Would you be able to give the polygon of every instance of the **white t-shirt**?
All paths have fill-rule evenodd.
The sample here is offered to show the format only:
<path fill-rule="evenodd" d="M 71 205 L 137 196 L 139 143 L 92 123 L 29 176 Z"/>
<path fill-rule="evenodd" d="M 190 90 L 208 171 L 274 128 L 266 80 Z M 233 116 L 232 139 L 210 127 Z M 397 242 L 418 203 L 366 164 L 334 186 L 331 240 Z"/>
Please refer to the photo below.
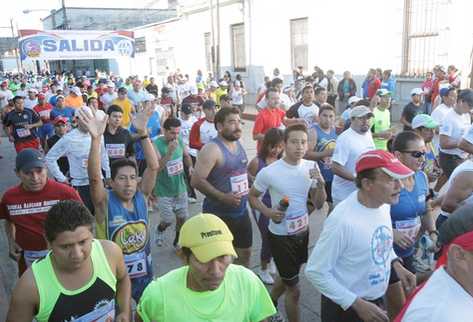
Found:
<path fill-rule="evenodd" d="M 402 322 L 471 322 L 473 319 L 473 297 L 465 291 L 463 287 L 454 279 L 441 267 L 434 272 L 424 286 L 414 298 L 403 317 Z"/>
<path fill-rule="evenodd" d="M 231 92 L 232 103 L 236 105 L 242 105 L 243 103 L 243 92 L 241 88 L 238 91 L 234 89 Z"/>
<path fill-rule="evenodd" d="M 28 97 L 27 96 L 24 100 L 24 107 L 29 109 L 33 109 L 38 103 L 38 102 L 37 98 L 33 99 L 33 100 Z"/>
<path fill-rule="evenodd" d="M 279 94 L 280 98 L 280 106 L 283 110 L 287 110 L 293 104 L 291 100 L 288 95 L 284 94 L 285 93 L 281 93 Z M 257 107 L 260 109 L 267 107 L 267 100 L 265 96 L 264 98 L 260 100 L 257 104 Z"/>
<path fill-rule="evenodd" d="M 307 278 L 320 292 L 346 310 L 352 305 L 357 297 L 369 300 L 374 300 L 383 296 L 388 286 L 391 269 L 391 262 L 397 257 L 393 249 L 393 237 L 390 213 L 390 206 L 386 204 L 378 208 L 367 208 L 358 201 L 358 190 L 351 193 L 349 197 L 336 206 L 330 215 L 325 221 L 321 234 L 311 254 L 305 270 Z"/>
<path fill-rule="evenodd" d="M 451 109 L 451 107 L 449 107 L 442 103 L 434 109 L 434 110 L 431 114 L 432 119 L 435 121 L 441 126 L 446 115 Z"/>
<path fill-rule="evenodd" d="M 200 139 L 202 144 L 204 145 L 211 141 L 213 138 L 217 137 L 218 133 L 215 127 L 215 124 L 207 121 L 206 119 L 201 125 L 200 128 Z"/>
<path fill-rule="evenodd" d="M 447 114 L 444 119 L 439 131 L 439 135 L 445 135 L 455 140 L 459 140 L 466 134 L 468 129 L 471 125 L 471 118 L 469 113 L 462 114 L 458 114 L 453 108 Z M 457 155 L 462 158 L 467 158 L 467 153 L 462 150 L 458 148 L 452 149 L 446 149 L 440 148 L 441 152 L 452 155 Z"/>
<path fill-rule="evenodd" d="M 180 134 L 184 144 L 189 148 L 189 153 L 191 155 L 195 157 L 197 154 L 197 150 L 193 149 L 190 149 L 189 147 L 190 133 L 192 126 L 197 120 L 192 114 L 188 120 L 185 120 L 181 118 L 180 119 L 181 125 L 180 130 Z"/>
<path fill-rule="evenodd" d="M 108 108 L 111 104 L 113 100 L 117 98 L 117 93 L 113 92 L 111 95 L 109 92 L 105 92 L 107 93 L 102 94 L 100 98 L 100 101 L 103 103 L 104 107 Z"/>
<path fill-rule="evenodd" d="M 448 181 L 446 185 L 446 191 L 448 191 L 452 185 L 456 177 L 461 174 L 465 172 L 473 172 L 473 160 L 466 160 L 454 169 L 454 170 L 450 176 Z M 473 194 L 471 194 L 471 195 L 461 202 L 461 206 L 465 205 L 466 204 L 473 204 Z M 451 214 L 444 211 L 441 213 L 447 216 Z"/>
<path fill-rule="evenodd" d="M 316 121 L 313 119 L 319 115 L 319 108 L 316 104 L 312 104 L 309 106 L 307 106 L 303 104 L 301 104 L 297 111 L 300 118 L 304 119 L 309 127 Z"/>
<path fill-rule="evenodd" d="M 361 154 L 367 151 L 374 150 L 375 148 L 371 132 L 369 131 L 364 134 L 360 134 L 350 128 L 349 128 L 339 136 L 336 141 L 336 145 L 332 159 L 332 162 L 336 162 L 344 167 L 354 175 L 356 174 L 355 167 L 357 160 Z M 336 175 L 334 175 L 332 186 L 332 195 L 334 200 L 339 201 L 343 200 L 351 193 L 357 189 L 354 182 L 342 178 Z"/>
<path fill-rule="evenodd" d="M 13 98 L 13 95 L 11 91 L 7 89 L 5 90 L 0 90 L 0 96 L 2 96 L 2 98 L 0 100 L 0 108 L 4 108 L 8 103 L 8 100 Z"/>
<path fill-rule="evenodd" d="M 254 184 L 255 189 L 264 194 L 268 189 L 274 204 L 273 207 L 277 208 L 281 199 L 286 196 L 289 198 L 289 206 L 282 221 L 278 224 L 271 220 L 269 225 L 269 229 L 273 234 L 287 236 L 307 229 L 308 221 L 307 199 L 312 181 L 310 177 L 309 170 L 318 167 L 316 162 L 303 159 L 298 165 L 292 165 L 281 159 L 260 170 L 257 175 Z M 293 225 L 298 223 L 298 226 Z"/>

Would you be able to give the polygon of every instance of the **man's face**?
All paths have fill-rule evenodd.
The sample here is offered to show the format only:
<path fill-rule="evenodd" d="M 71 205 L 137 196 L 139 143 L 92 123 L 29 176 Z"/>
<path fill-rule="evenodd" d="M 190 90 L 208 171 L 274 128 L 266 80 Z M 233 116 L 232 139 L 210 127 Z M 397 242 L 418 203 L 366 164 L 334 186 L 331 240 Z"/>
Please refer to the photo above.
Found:
<path fill-rule="evenodd" d="M 29 91 L 28 94 L 29 99 L 32 100 L 36 99 L 36 93 Z"/>
<path fill-rule="evenodd" d="M 107 87 L 107 91 L 109 94 L 113 94 L 114 90 L 114 88 L 112 87 Z"/>
<path fill-rule="evenodd" d="M 434 136 L 434 131 L 435 130 L 431 129 L 425 127 L 422 127 L 421 129 L 417 131 L 421 136 L 423 139 L 425 143 L 430 143 L 432 140 Z"/>
<path fill-rule="evenodd" d="M 267 96 L 267 103 L 268 107 L 272 108 L 276 108 L 280 106 L 280 95 L 279 93 L 274 91 L 270 91 Z"/>
<path fill-rule="evenodd" d="M 45 102 L 45 98 L 41 96 L 39 96 L 38 99 L 38 103 L 39 105 L 43 105 Z"/>
<path fill-rule="evenodd" d="M 362 134 L 368 132 L 371 127 L 371 116 L 365 115 L 366 116 L 358 117 L 354 117 L 350 120 L 352 120 L 351 124 L 351 128 L 357 132 Z"/>
<path fill-rule="evenodd" d="M 138 91 L 137 92 L 139 91 L 141 87 L 141 83 L 135 82 L 134 84 L 133 82 L 133 87 L 134 91 Z"/>
<path fill-rule="evenodd" d="M 173 141 L 178 139 L 180 131 L 180 127 L 172 127 L 169 129 L 164 129 L 164 135 L 167 142 Z"/>
<path fill-rule="evenodd" d="M 286 156 L 292 160 L 301 160 L 304 156 L 307 151 L 308 146 L 307 141 L 307 134 L 302 131 L 293 131 L 289 133 L 289 137 L 285 143 L 285 152 Z"/>
<path fill-rule="evenodd" d="M 54 126 L 55 130 L 55 132 L 57 135 L 62 137 L 67 131 L 67 125 L 64 123 L 60 122 Z"/>
<path fill-rule="evenodd" d="M 64 105 L 64 99 L 62 98 L 58 98 L 56 102 L 56 107 L 58 107 L 62 108 Z"/>
<path fill-rule="evenodd" d="M 205 117 L 207 121 L 212 122 L 214 121 L 215 114 L 216 112 L 214 108 L 204 108 L 203 110 Z"/>
<path fill-rule="evenodd" d="M 232 103 L 231 99 L 227 99 L 229 100 L 221 100 L 221 108 L 230 108 L 232 107 Z"/>
<path fill-rule="evenodd" d="M 127 92 L 125 91 L 119 91 L 118 94 L 118 98 L 123 100 L 124 99 L 127 97 Z"/>
<path fill-rule="evenodd" d="M 455 90 L 451 90 L 448 94 L 448 95 L 444 97 L 444 101 L 447 106 L 454 106 L 457 101 L 457 94 Z"/>
<path fill-rule="evenodd" d="M 373 180 L 366 179 L 368 184 L 362 186 L 364 190 L 368 192 L 372 199 L 380 203 L 385 204 L 395 204 L 399 202 L 399 198 L 400 192 L 402 186 L 401 181 L 393 178 L 388 175 L 381 170 L 378 170 L 377 174 Z"/>
<path fill-rule="evenodd" d="M 315 97 L 315 100 L 321 104 L 323 104 L 327 102 L 327 91 L 323 90 L 324 91 L 320 91 Z"/>
<path fill-rule="evenodd" d="M 277 83 L 274 87 L 276 88 L 279 93 L 281 93 L 283 88 L 283 83 Z"/>
<path fill-rule="evenodd" d="M 14 103 L 15 109 L 18 111 L 23 111 L 24 109 L 24 101 L 21 97 L 20 99 L 17 99 Z"/>
<path fill-rule="evenodd" d="M 417 105 L 419 105 L 420 104 L 422 100 L 422 96 L 420 95 L 412 95 L 411 98 L 412 98 L 412 102 Z"/>
<path fill-rule="evenodd" d="M 91 231 L 91 227 L 85 226 L 79 226 L 73 231 L 66 231 L 59 233 L 53 241 L 49 243 L 55 262 L 61 267 L 70 270 L 78 270 L 86 264 L 88 259 L 89 259 L 92 247 L 93 236 Z"/>
<path fill-rule="evenodd" d="M 240 139 L 241 137 L 242 131 L 240 125 L 240 118 L 238 114 L 232 114 L 234 113 L 227 115 L 223 124 L 218 124 L 218 128 L 220 133 L 222 137 L 229 141 L 236 141 Z"/>
<path fill-rule="evenodd" d="M 390 105 L 391 97 L 390 95 L 385 95 L 380 97 L 380 105 L 384 107 L 388 107 Z"/>
<path fill-rule="evenodd" d="M 130 166 L 125 166 L 120 168 L 119 168 L 115 177 L 111 182 L 112 189 L 117 195 L 121 200 L 125 200 L 127 201 L 132 199 L 136 193 L 137 189 L 137 183 L 138 185 L 136 169 Z"/>
<path fill-rule="evenodd" d="M 91 99 L 90 99 L 89 103 L 89 107 L 90 107 L 97 110 L 99 106 L 98 101 L 97 99 L 93 98 Z"/>
<path fill-rule="evenodd" d="M 334 126 L 335 122 L 335 113 L 331 110 L 324 110 L 323 112 L 319 114 L 319 122 L 321 127 L 325 129 L 331 128 Z"/>
<path fill-rule="evenodd" d="M 458 101 L 456 105 L 457 105 L 457 109 L 463 114 L 467 113 L 471 113 L 472 109 L 465 101 L 459 100 L 461 101 Z"/>
<path fill-rule="evenodd" d="M 206 263 L 203 263 L 197 260 L 197 258 L 192 254 L 191 254 L 188 261 L 189 269 L 188 273 L 188 277 L 191 281 L 193 285 L 199 289 L 199 291 L 211 291 L 215 290 L 220 286 L 224 279 L 226 270 L 232 261 L 232 257 L 228 255 L 221 256 L 213 259 Z"/>
<path fill-rule="evenodd" d="M 43 189 L 47 182 L 47 171 L 46 167 L 40 167 L 25 171 L 20 170 L 16 172 L 20 180 L 23 187 L 26 191 L 37 192 Z"/>
<path fill-rule="evenodd" d="M 122 123 L 123 113 L 119 112 L 112 112 L 110 115 L 110 116 L 108 121 L 111 126 L 116 128 L 120 126 L 121 126 Z"/>
<path fill-rule="evenodd" d="M 306 102 L 313 102 L 314 100 L 314 90 L 311 86 L 310 88 L 305 88 L 304 90 L 303 97 L 303 101 Z"/>

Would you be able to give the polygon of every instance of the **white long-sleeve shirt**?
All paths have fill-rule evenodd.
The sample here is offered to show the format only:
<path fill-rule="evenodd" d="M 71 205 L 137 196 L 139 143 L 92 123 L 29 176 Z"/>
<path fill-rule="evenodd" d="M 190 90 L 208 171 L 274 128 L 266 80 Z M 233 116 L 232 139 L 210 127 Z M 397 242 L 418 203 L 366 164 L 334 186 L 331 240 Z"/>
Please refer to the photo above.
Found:
<path fill-rule="evenodd" d="M 63 182 L 67 180 L 66 176 L 60 171 L 57 161 L 61 156 L 66 156 L 68 160 L 70 169 L 70 175 L 72 179 L 71 184 L 74 186 L 81 186 L 88 185 L 89 181 L 87 169 L 88 160 L 91 146 L 91 138 L 89 134 L 82 132 L 78 129 L 74 129 L 62 137 L 49 151 L 45 158 L 49 171 L 59 182 Z M 108 155 L 105 148 L 103 139 L 102 137 L 101 146 L 101 163 L 102 169 L 105 171 L 106 179 L 111 177 Z"/>
<path fill-rule="evenodd" d="M 384 205 L 379 208 L 367 208 L 358 201 L 358 191 L 355 191 L 344 201 L 337 205 L 324 224 L 322 232 L 312 252 L 305 270 L 306 275 L 310 282 L 324 295 L 346 310 L 351 306 L 358 297 L 368 300 L 374 300 L 383 296 L 388 286 L 391 269 L 391 262 L 397 257 L 393 250 L 393 238 L 389 205 Z"/>

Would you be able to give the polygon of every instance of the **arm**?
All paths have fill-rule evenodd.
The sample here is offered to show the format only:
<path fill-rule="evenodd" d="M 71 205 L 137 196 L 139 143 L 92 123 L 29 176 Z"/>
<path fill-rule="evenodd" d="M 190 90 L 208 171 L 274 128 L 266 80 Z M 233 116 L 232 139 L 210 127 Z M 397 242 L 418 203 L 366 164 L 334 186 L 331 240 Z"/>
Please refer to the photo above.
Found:
<path fill-rule="evenodd" d="M 458 147 L 462 150 L 470 154 L 473 154 L 473 144 L 469 142 L 469 141 L 464 138 L 463 137 L 460 141 L 459 145 Z"/>
<path fill-rule="evenodd" d="M 195 166 L 194 174 L 191 179 L 191 186 L 197 189 L 205 195 L 209 196 L 215 199 L 224 199 L 224 193 L 214 188 L 207 180 L 208 176 L 217 163 L 217 156 L 221 154 L 219 150 L 215 144 L 208 144 L 198 153 L 197 160 Z"/>
<path fill-rule="evenodd" d="M 320 152 L 316 152 L 315 149 L 317 142 L 318 139 L 316 130 L 312 128 L 312 129 L 309 130 L 308 141 L 308 149 L 304 157 L 306 159 L 316 161 L 322 160 L 325 157 L 331 157 L 333 154 L 334 150 L 332 149 L 325 149 L 324 151 Z"/>
<path fill-rule="evenodd" d="M 67 177 L 61 172 L 58 164 L 57 160 L 68 153 L 69 142 L 66 135 L 58 140 L 54 146 L 50 149 L 45 157 L 46 163 L 49 171 L 54 178 L 60 182 L 68 183 Z"/>
<path fill-rule="evenodd" d="M 189 153 L 188 148 L 187 146 L 183 145 L 183 161 L 185 165 L 189 170 L 190 175 L 192 175 L 193 171 L 193 165 L 191 157 Z"/>
<path fill-rule="evenodd" d="M 459 148 L 460 142 L 459 140 L 443 134 L 440 134 L 440 138 L 439 143 L 441 148 L 444 149 L 454 149 Z"/>
<path fill-rule="evenodd" d="M 114 272 L 117 281 L 116 288 L 116 298 L 119 310 L 119 313 L 116 317 L 115 321 L 120 322 L 126 322 L 130 321 L 131 313 L 131 284 L 126 266 L 124 262 L 124 257 L 122 251 L 118 245 L 110 241 L 100 240 L 99 242 L 101 243 L 107 256 L 108 261 Z"/>
<path fill-rule="evenodd" d="M 404 126 L 411 127 L 411 123 L 408 122 L 405 117 L 404 112 L 401 117 L 400 121 Z"/>
<path fill-rule="evenodd" d="M 259 197 L 265 192 L 258 191 L 254 184 L 249 193 L 248 199 L 251 207 L 259 211 L 265 216 L 277 222 L 279 222 L 283 219 L 284 215 L 284 213 L 283 212 L 276 209 L 272 209 L 267 207 L 262 201 Z"/>
<path fill-rule="evenodd" d="M 18 262 L 21 256 L 22 249 L 16 242 L 16 228 L 14 224 L 8 220 L 6 220 L 5 223 L 5 231 L 7 238 L 9 249 L 9 257 Z"/>
<path fill-rule="evenodd" d="M 351 173 L 343 166 L 341 165 L 337 162 L 333 161 L 332 164 L 332 170 L 334 174 L 339 176 L 345 179 L 350 181 L 354 181 L 355 180 L 355 176 Z"/>
<path fill-rule="evenodd" d="M 111 177 L 110 160 L 105 146 L 104 140 L 102 135 L 100 145 L 100 151 L 101 167 L 105 173 L 105 177 L 106 179 L 110 179 Z"/>
<path fill-rule="evenodd" d="M 314 183 L 315 180 L 317 182 L 316 183 L 312 185 L 311 189 L 309 191 L 310 196 L 312 202 L 316 208 L 317 209 L 321 209 L 323 206 L 326 200 L 325 182 L 322 175 L 321 176 L 320 170 L 317 163 L 315 161 L 314 163 L 314 167 L 311 171 L 311 177 Z"/>
<path fill-rule="evenodd" d="M 254 182 L 258 169 L 258 158 L 256 157 L 252 159 L 248 165 L 247 169 L 250 185 Z"/>
<path fill-rule="evenodd" d="M 8 322 L 30 322 L 34 319 L 35 313 L 39 308 L 39 295 L 31 268 L 30 267 L 22 276 L 17 283 L 13 292 L 6 320 Z"/>
<path fill-rule="evenodd" d="M 473 192 L 473 186 L 471 183 L 473 179 L 473 173 L 465 172 L 455 178 L 455 179 L 449 188 L 444 197 L 441 205 L 441 209 L 446 212 L 452 213 L 454 211 L 461 205 L 463 201 L 469 197 Z"/>

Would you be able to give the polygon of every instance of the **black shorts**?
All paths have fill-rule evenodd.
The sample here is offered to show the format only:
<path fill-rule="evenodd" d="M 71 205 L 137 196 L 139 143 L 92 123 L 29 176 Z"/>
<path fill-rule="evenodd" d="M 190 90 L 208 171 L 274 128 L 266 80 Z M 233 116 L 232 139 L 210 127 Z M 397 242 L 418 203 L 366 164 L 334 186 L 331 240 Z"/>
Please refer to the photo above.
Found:
<path fill-rule="evenodd" d="M 410 255 L 412 256 L 403 257 L 402 259 L 403 263 L 403 267 L 410 271 L 411 273 L 415 274 L 416 272 L 414 265 L 414 255 Z M 400 281 L 400 280 L 397 274 L 393 268 L 391 268 L 391 271 L 389 281 L 389 285 L 395 284 L 396 283 Z"/>
<path fill-rule="evenodd" d="M 249 217 L 248 211 L 244 211 L 244 215 L 236 218 L 224 217 L 220 217 L 226 224 L 233 235 L 233 246 L 236 248 L 242 248 L 240 249 L 249 248 L 252 246 L 252 226 L 251 221 Z"/>
<path fill-rule="evenodd" d="M 325 184 L 326 200 L 326 201 L 330 203 L 333 203 L 332 194 L 332 181 L 327 182 L 326 180 Z"/>
<path fill-rule="evenodd" d="M 307 262 L 308 256 L 308 252 L 309 230 L 296 235 L 287 236 L 275 235 L 269 231 L 268 234 L 269 243 L 272 255 L 280 276 L 284 284 L 288 286 L 293 286 L 297 284 L 299 280 L 299 272 L 302 265 Z"/>
<path fill-rule="evenodd" d="M 349 308 L 345 311 L 342 307 L 323 295 L 321 295 L 321 322 L 361 322 L 363 321 L 358 315 L 353 308 Z M 378 306 L 379 307 L 383 307 L 383 302 L 382 298 L 372 301 L 368 301 Z"/>

